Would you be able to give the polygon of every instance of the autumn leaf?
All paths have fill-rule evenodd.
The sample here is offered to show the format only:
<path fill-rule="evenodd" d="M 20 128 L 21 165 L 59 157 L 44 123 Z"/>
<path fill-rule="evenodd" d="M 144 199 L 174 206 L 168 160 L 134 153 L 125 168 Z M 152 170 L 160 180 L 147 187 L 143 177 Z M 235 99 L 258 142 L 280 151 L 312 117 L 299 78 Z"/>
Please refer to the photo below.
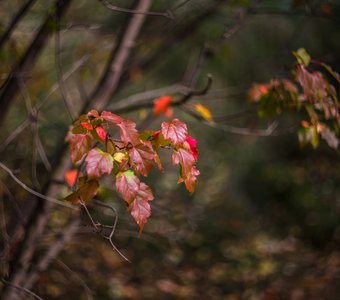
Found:
<path fill-rule="evenodd" d="M 80 125 L 89 130 L 93 130 L 93 127 L 91 123 L 85 122 L 81 122 Z"/>
<path fill-rule="evenodd" d="M 188 132 L 186 124 L 177 119 L 175 119 L 170 122 L 163 122 L 161 126 L 161 132 L 166 140 L 169 140 L 177 147 L 183 144 L 183 143 L 186 139 L 188 135 Z"/>
<path fill-rule="evenodd" d="M 70 153 L 72 162 L 76 164 L 77 163 L 83 159 L 83 158 L 88 152 L 91 149 L 93 137 L 89 134 L 75 134 L 69 133 L 67 139 L 69 142 Z"/>
<path fill-rule="evenodd" d="M 197 179 L 196 177 L 200 174 L 199 170 L 196 169 L 195 164 L 196 161 L 193 155 L 190 150 L 183 148 L 179 148 L 178 150 L 173 152 L 172 158 L 173 164 L 180 164 L 181 167 L 180 172 L 180 177 L 177 183 L 184 182 L 186 187 L 188 191 L 192 193 L 194 191 L 197 184 Z"/>
<path fill-rule="evenodd" d="M 202 118 L 208 122 L 213 122 L 213 119 L 212 114 L 209 109 L 205 106 L 201 104 L 197 104 L 194 106 L 196 111 L 199 113 Z"/>
<path fill-rule="evenodd" d="M 127 145 L 130 143 L 133 145 L 136 145 L 140 143 L 140 137 L 139 133 L 136 129 L 136 124 L 133 122 L 129 120 L 122 118 L 119 116 L 107 111 L 103 111 L 105 112 L 102 112 L 101 117 L 107 121 L 112 123 L 117 126 L 120 127 L 120 133 L 122 141 Z"/>
<path fill-rule="evenodd" d="M 116 185 L 117 189 L 122 195 L 124 200 L 129 204 L 131 204 L 134 199 L 136 198 L 140 185 L 140 181 L 138 177 L 136 176 L 132 170 L 128 170 L 124 172 L 119 172 L 116 176 Z"/>
<path fill-rule="evenodd" d="M 146 141 L 142 143 L 144 144 L 139 144 L 129 149 L 129 154 L 132 167 L 138 172 L 144 176 L 145 176 L 149 173 L 153 166 L 153 161 L 156 155 L 157 155 L 153 149 L 151 143 L 147 141 Z"/>
<path fill-rule="evenodd" d="M 99 126 L 95 128 L 96 132 L 101 139 L 105 142 L 106 142 L 106 131 L 102 128 L 104 127 Z"/>
<path fill-rule="evenodd" d="M 103 119 L 116 125 L 124 120 L 123 118 L 117 115 L 107 111 L 103 111 L 101 114 L 101 116 Z"/>
<path fill-rule="evenodd" d="M 170 118 L 172 115 L 173 111 L 171 107 L 171 106 L 173 99 L 171 96 L 163 96 L 154 100 L 153 113 L 156 116 L 163 114 Z"/>
<path fill-rule="evenodd" d="M 76 169 L 74 169 L 66 171 L 65 176 L 65 180 L 67 184 L 71 187 L 73 187 L 74 186 L 76 182 L 78 177 L 78 172 L 80 172 Z"/>
<path fill-rule="evenodd" d="M 136 124 L 133 122 L 129 120 L 124 119 L 122 122 L 117 124 L 120 128 L 121 139 L 127 146 L 130 142 L 133 146 L 140 144 L 140 136 L 138 132 L 135 127 L 136 127 Z"/>
<path fill-rule="evenodd" d="M 89 203 L 95 196 L 98 192 L 99 184 L 97 180 L 90 180 L 83 185 L 76 191 L 65 198 L 65 200 L 70 202 L 74 204 L 76 204 L 80 202 L 80 200 L 84 201 L 85 203 Z"/>
<path fill-rule="evenodd" d="M 93 148 L 88 154 L 85 161 L 86 161 L 86 171 L 89 177 L 93 177 L 97 178 L 101 177 L 104 173 L 110 174 L 113 168 L 113 158 L 109 153 L 105 152 L 104 152 L 98 148 Z"/>
<path fill-rule="evenodd" d="M 198 156 L 197 140 L 190 136 L 189 135 L 186 139 L 186 141 L 188 144 L 191 152 L 195 160 L 197 160 Z"/>
<path fill-rule="evenodd" d="M 151 208 L 148 202 L 149 201 L 153 201 L 154 197 L 151 190 L 149 186 L 142 182 L 140 182 L 139 189 L 136 196 L 135 200 L 133 201 L 129 207 L 131 214 L 134 218 L 140 229 L 140 233 L 142 232 L 143 228 L 151 214 Z"/>

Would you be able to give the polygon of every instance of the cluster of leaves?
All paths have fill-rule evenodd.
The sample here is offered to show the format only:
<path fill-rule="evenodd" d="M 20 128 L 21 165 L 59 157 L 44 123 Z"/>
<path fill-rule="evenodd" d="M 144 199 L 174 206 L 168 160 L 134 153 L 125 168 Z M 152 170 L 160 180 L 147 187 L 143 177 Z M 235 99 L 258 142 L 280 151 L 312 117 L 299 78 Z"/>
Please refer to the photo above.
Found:
<path fill-rule="evenodd" d="M 77 171 L 67 173 L 68 181 L 71 185 L 77 183 L 77 189 L 65 199 L 73 203 L 90 202 L 98 192 L 99 184 L 98 180 L 105 174 L 111 174 L 115 176 L 116 187 L 126 202 L 129 210 L 139 226 L 141 232 L 151 213 L 149 201 L 155 199 L 149 186 L 140 180 L 140 176 L 147 177 L 155 163 L 162 172 L 163 168 L 158 153 L 160 148 L 172 149 L 172 163 L 180 165 L 180 171 L 179 182 L 183 182 L 189 192 L 193 192 L 197 184 L 197 177 L 200 172 L 196 169 L 197 155 L 198 157 L 197 141 L 189 135 L 186 124 L 177 119 L 167 122 L 162 122 L 160 131 L 147 131 L 139 132 L 136 128 L 136 124 L 130 120 L 126 119 L 107 111 L 103 111 L 100 115 L 95 109 L 81 116 L 73 125 L 67 136 L 72 162 L 81 167 L 84 163 L 84 176 Z M 120 139 L 114 139 L 112 128 L 120 128 Z"/>
<path fill-rule="evenodd" d="M 318 146 L 320 137 L 324 139 L 330 147 L 336 149 L 339 144 L 340 120 L 340 106 L 335 87 L 331 84 L 323 73 L 315 69 L 315 67 L 320 67 L 333 77 L 336 82 L 340 83 L 340 76 L 327 65 L 318 61 L 312 60 L 306 50 L 302 48 L 293 53 L 297 60 L 293 70 L 294 81 L 287 79 L 274 79 L 266 84 L 255 84 L 249 91 L 248 95 L 251 102 L 257 103 L 258 111 L 260 117 L 273 117 L 285 110 L 304 110 L 308 116 L 308 120 L 301 120 L 301 126 L 298 132 L 299 139 L 302 145 L 311 143 L 314 148 Z"/>

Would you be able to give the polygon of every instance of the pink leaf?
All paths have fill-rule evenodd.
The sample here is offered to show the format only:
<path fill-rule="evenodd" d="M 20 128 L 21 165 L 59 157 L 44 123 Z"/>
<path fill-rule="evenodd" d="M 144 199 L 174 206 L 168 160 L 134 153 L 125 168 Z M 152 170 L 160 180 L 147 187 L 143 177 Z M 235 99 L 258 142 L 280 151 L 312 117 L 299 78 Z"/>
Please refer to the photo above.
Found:
<path fill-rule="evenodd" d="M 112 156 L 108 153 L 102 151 L 98 148 L 93 148 L 88 154 L 86 158 L 86 171 L 89 177 L 93 177 L 97 178 L 101 177 L 104 173 L 110 174 L 113 168 L 113 160 Z"/>
<path fill-rule="evenodd" d="M 163 122 L 161 126 L 161 131 L 163 135 L 166 140 L 170 140 L 176 147 L 181 146 L 185 141 L 188 135 L 187 127 L 186 124 L 177 119 L 175 119 L 170 122 Z"/>

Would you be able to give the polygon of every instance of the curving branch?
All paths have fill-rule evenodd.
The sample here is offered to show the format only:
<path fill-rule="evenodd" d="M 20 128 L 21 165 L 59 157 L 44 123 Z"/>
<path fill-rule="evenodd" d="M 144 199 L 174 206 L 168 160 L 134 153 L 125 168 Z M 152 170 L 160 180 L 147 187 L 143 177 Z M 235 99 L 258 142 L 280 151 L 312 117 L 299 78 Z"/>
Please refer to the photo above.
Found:
<path fill-rule="evenodd" d="M 140 14 L 150 16 L 158 16 L 165 17 L 170 19 L 174 19 L 174 17 L 171 11 L 172 10 L 167 10 L 164 12 L 154 12 L 141 10 L 135 9 L 137 10 L 132 9 L 128 9 L 120 7 L 113 5 L 106 0 L 98 0 L 100 3 L 108 9 L 112 11 L 126 13 L 136 14 Z"/>

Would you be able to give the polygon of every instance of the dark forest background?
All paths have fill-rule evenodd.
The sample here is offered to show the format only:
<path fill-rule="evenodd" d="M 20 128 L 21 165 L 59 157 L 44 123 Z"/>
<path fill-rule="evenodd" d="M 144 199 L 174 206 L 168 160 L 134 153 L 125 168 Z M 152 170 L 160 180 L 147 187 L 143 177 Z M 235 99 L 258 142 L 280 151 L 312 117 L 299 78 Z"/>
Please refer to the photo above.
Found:
<path fill-rule="evenodd" d="M 224 0 L 180 1 L 158 0 L 123 1 L 69 0 L 44 1 L 2 0 L 0 4 L 0 163 L 9 170 L 0 169 L 1 268 L 1 299 L 112 299 L 294 299 L 336 299 L 340 293 L 340 171 L 339 150 L 330 149 L 323 141 L 316 150 L 309 146 L 301 148 L 293 125 L 298 125 L 299 114 L 287 113 L 279 116 L 276 130 L 267 136 L 258 136 L 257 129 L 267 129 L 268 121 L 258 117 L 255 107 L 247 103 L 247 92 L 253 83 L 265 82 L 273 78 L 291 77 L 291 69 L 295 59 L 291 52 L 303 47 L 315 58 L 328 64 L 335 70 L 340 71 L 340 4 L 336 1 L 317 0 L 237 1 Z M 111 248 L 110 244 L 95 233 L 85 215 L 77 216 L 71 210 L 36 197 L 13 180 L 12 174 L 28 187 L 50 197 L 61 199 L 71 193 L 63 177 L 70 164 L 64 136 L 75 117 L 93 108 L 109 110 L 142 125 L 151 108 L 143 108 L 141 103 L 152 103 L 158 96 L 171 95 L 176 99 L 193 89 L 201 89 L 206 85 L 208 73 L 212 75 L 212 85 L 204 95 L 192 97 L 186 104 L 188 109 L 198 102 L 208 107 L 219 126 L 212 126 L 193 117 L 182 107 L 174 108 L 174 116 L 186 122 L 192 136 L 198 140 L 200 177 L 195 194 L 189 195 L 182 185 L 177 185 L 178 170 L 164 154 L 165 174 L 154 170 L 146 180 L 154 191 L 155 199 L 152 204 L 152 215 L 139 238 L 136 225 L 111 180 L 104 180 L 97 199 L 117 208 L 119 219 L 114 238 L 115 245 L 132 263 L 127 262 Z M 88 205 L 95 219 L 110 223 L 114 217 L 105 208 Z M 150 119 L 149 128 L 158 128 L 166 116 Z M 245 134 L 235 134 L 235 128 L 241 128 Z M 139 14 L 148 11 L 156 14 Z M 130 12 L 118 8 L 135 10 Z"/>

